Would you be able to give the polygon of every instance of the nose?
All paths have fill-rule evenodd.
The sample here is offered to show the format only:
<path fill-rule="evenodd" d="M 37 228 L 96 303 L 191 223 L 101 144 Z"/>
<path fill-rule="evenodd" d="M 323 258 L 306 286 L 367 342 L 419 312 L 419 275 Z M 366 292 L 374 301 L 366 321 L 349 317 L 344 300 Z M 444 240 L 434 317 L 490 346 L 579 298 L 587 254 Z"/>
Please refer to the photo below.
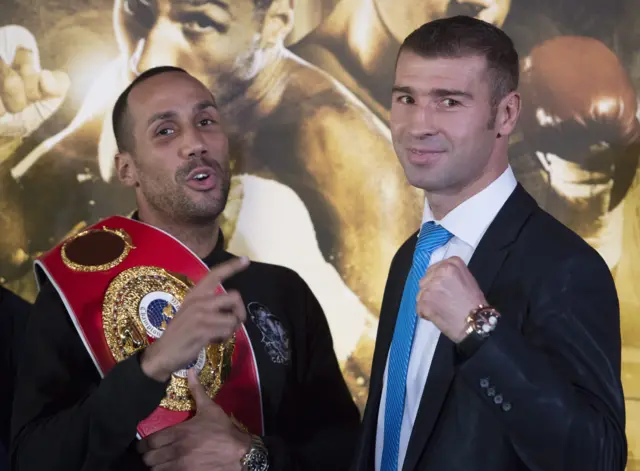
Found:
<path fill-rule="evenodd" d="M 437 134 L 433 112 L 427 107 L 417 106 L 413 106 L 408 108 L 407 125 L 407 131 L 412 137 L 421 138 Z"/>
<path fill-rule="evenodd" d="M 182 136 L 182 142 L 180 148 L 180 157 L 186 160 L 197 158 L 203 159 L 207 157 L 208 153 L 206 143 L 197 128 L 192 127 L 183 131 Z"/>
<path fill-rule="evenodd" d="M 180 59 L 183 56 L 180 45 L 177 40 L 167 40 L 175 35 L 174 27 L 164 19 L 160 18 L 148 32 L 145 38 L 139 39 L 136 45 L 130 60 L 130 66 L 133 73 L 138 75 L 151 68 L 164 65 L 181 66 Z"/>

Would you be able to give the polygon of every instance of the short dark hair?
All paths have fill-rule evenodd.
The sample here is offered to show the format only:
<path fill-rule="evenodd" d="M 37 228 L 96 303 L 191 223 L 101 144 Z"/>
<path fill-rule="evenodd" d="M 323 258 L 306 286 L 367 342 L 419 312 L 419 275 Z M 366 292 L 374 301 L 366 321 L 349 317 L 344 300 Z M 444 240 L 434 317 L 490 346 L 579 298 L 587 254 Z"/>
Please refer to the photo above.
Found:
<path fill-rule="evenodd" d="M 120 152 L 132 152 L 134 149 L 134 142 L 133 135 L 131 131 L 132 127 L 128 106 L 128 98 L 132 90 L 138 85 L 149 78 L 168 72 L 180 72 L 188 74 L 184 69 L 172 66 L 158 66 L 147 70 L 135 78 L 131 84 L 121 93 L 116 102 L 112 114 L 112 125 L 119 153 Z"/>
<path fill-rule="evenodd" d="M 425 24 L 414 31 L 405 39 L 400 48 L 399 55 L 404 49 L 426 58 L 456 58 L 476 56 L 483 56 L 486 60 L 491 82 L 491 102 L 494 114 L 500 101 L 509 93 L 517 89 L 519 81 L 519 58 L 513 42 L 507 34 L 499 28 L 487 22 L 468 16 L 460 15 L 436 20 Z"/>

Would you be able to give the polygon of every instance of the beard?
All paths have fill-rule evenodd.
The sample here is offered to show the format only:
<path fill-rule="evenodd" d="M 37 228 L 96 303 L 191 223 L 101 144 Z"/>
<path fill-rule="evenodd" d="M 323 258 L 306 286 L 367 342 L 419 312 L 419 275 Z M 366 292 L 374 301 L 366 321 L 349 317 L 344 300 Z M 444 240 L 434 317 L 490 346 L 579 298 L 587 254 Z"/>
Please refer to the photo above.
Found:
<path fill-rule="evenodd" d="M 229 168 L 224 168 L 216 161 L 207 162 L 202 159 L 198 158 L 188 161 L 176 171 L 173 181 L 169 181 L 161 176 L 157 175 L 152 177 L 143 173 L 140 180 L 141 184 L 140 189 L 149 205 L 156 211 L 164 215 L 172 221 L 198 225 L 207 225 L 215 221 L 223 212 L 229 196 L 231 177 Z M 212 174 L 210 178 L 215 178 L 218 186 L 208 192 L 204 192 L 197 198 L 192 196 L 192 192 L 187 189 L 186 184 L 189 173 L 199 167 L 205 167 L 210 169 Z"/>

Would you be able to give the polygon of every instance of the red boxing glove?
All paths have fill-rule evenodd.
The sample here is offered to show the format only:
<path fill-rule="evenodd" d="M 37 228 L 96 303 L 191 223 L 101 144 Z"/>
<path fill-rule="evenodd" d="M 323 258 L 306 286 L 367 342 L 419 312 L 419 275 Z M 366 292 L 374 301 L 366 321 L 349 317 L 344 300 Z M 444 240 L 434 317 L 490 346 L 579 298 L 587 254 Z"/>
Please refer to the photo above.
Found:
<path fill-rule="evenodd" d="M 593 38 L 573 36 L 563 36 L 548 40 L 535 47 L 522 63 L 521 86 L 522 105 L 521 124 L 525 139 L 532 150 L 553 154 L 584 169 L 614 179 L 610 208 L 616 207 L 626 193 L 633 179 L 637 165 L 640 140 L 640 124 L 636 115 L 638 106 L 636 94 L 629 77 L 616 55 L 603 43 Z"/>

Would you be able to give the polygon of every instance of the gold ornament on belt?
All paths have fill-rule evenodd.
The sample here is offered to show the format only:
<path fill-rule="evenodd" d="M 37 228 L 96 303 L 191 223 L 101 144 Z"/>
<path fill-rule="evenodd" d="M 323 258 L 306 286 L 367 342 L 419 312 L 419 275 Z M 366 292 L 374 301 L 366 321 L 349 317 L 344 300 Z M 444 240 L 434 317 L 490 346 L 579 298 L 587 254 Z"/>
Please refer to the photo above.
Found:
<path fill-rule="evenodd" d="M 96 272 L 108 270 L 120 264 L 134 248 L 130 235 L 122 229 L 111 229 L 105 226 L 101 229 L 93 229 L 81 232 L 68 240 L 61 246 L 61 256 L 64 263 L 67 267 L 75 271 L 86 272 Z"/>
<path fill-rule="evenodd" d="M 161 268 L 150 266 L 139 266 L 124 271 L 114 278 L 108 287 L 103 303 L 103 327 L 108 346 L 115 360 L 119 362 L 136 353 L 150 344 L 149 337 L 156 339 L 161 336 L 178 311 L 188 291 L 193 287 L 193 283 L 183 275 L 171 273 Z M 187 369 L 193 367 L 199 374 L 200 380 L 209 396 L 213 399 L 228 376 L 235 345 L 235 336 L 223 343 L 209 345 L 202 350 L 193 364 L 173 373 L 165 396 L 160 405 L 174 411 L 189 411 L 196 408 L 190 393 L 187 377 Z"/>

